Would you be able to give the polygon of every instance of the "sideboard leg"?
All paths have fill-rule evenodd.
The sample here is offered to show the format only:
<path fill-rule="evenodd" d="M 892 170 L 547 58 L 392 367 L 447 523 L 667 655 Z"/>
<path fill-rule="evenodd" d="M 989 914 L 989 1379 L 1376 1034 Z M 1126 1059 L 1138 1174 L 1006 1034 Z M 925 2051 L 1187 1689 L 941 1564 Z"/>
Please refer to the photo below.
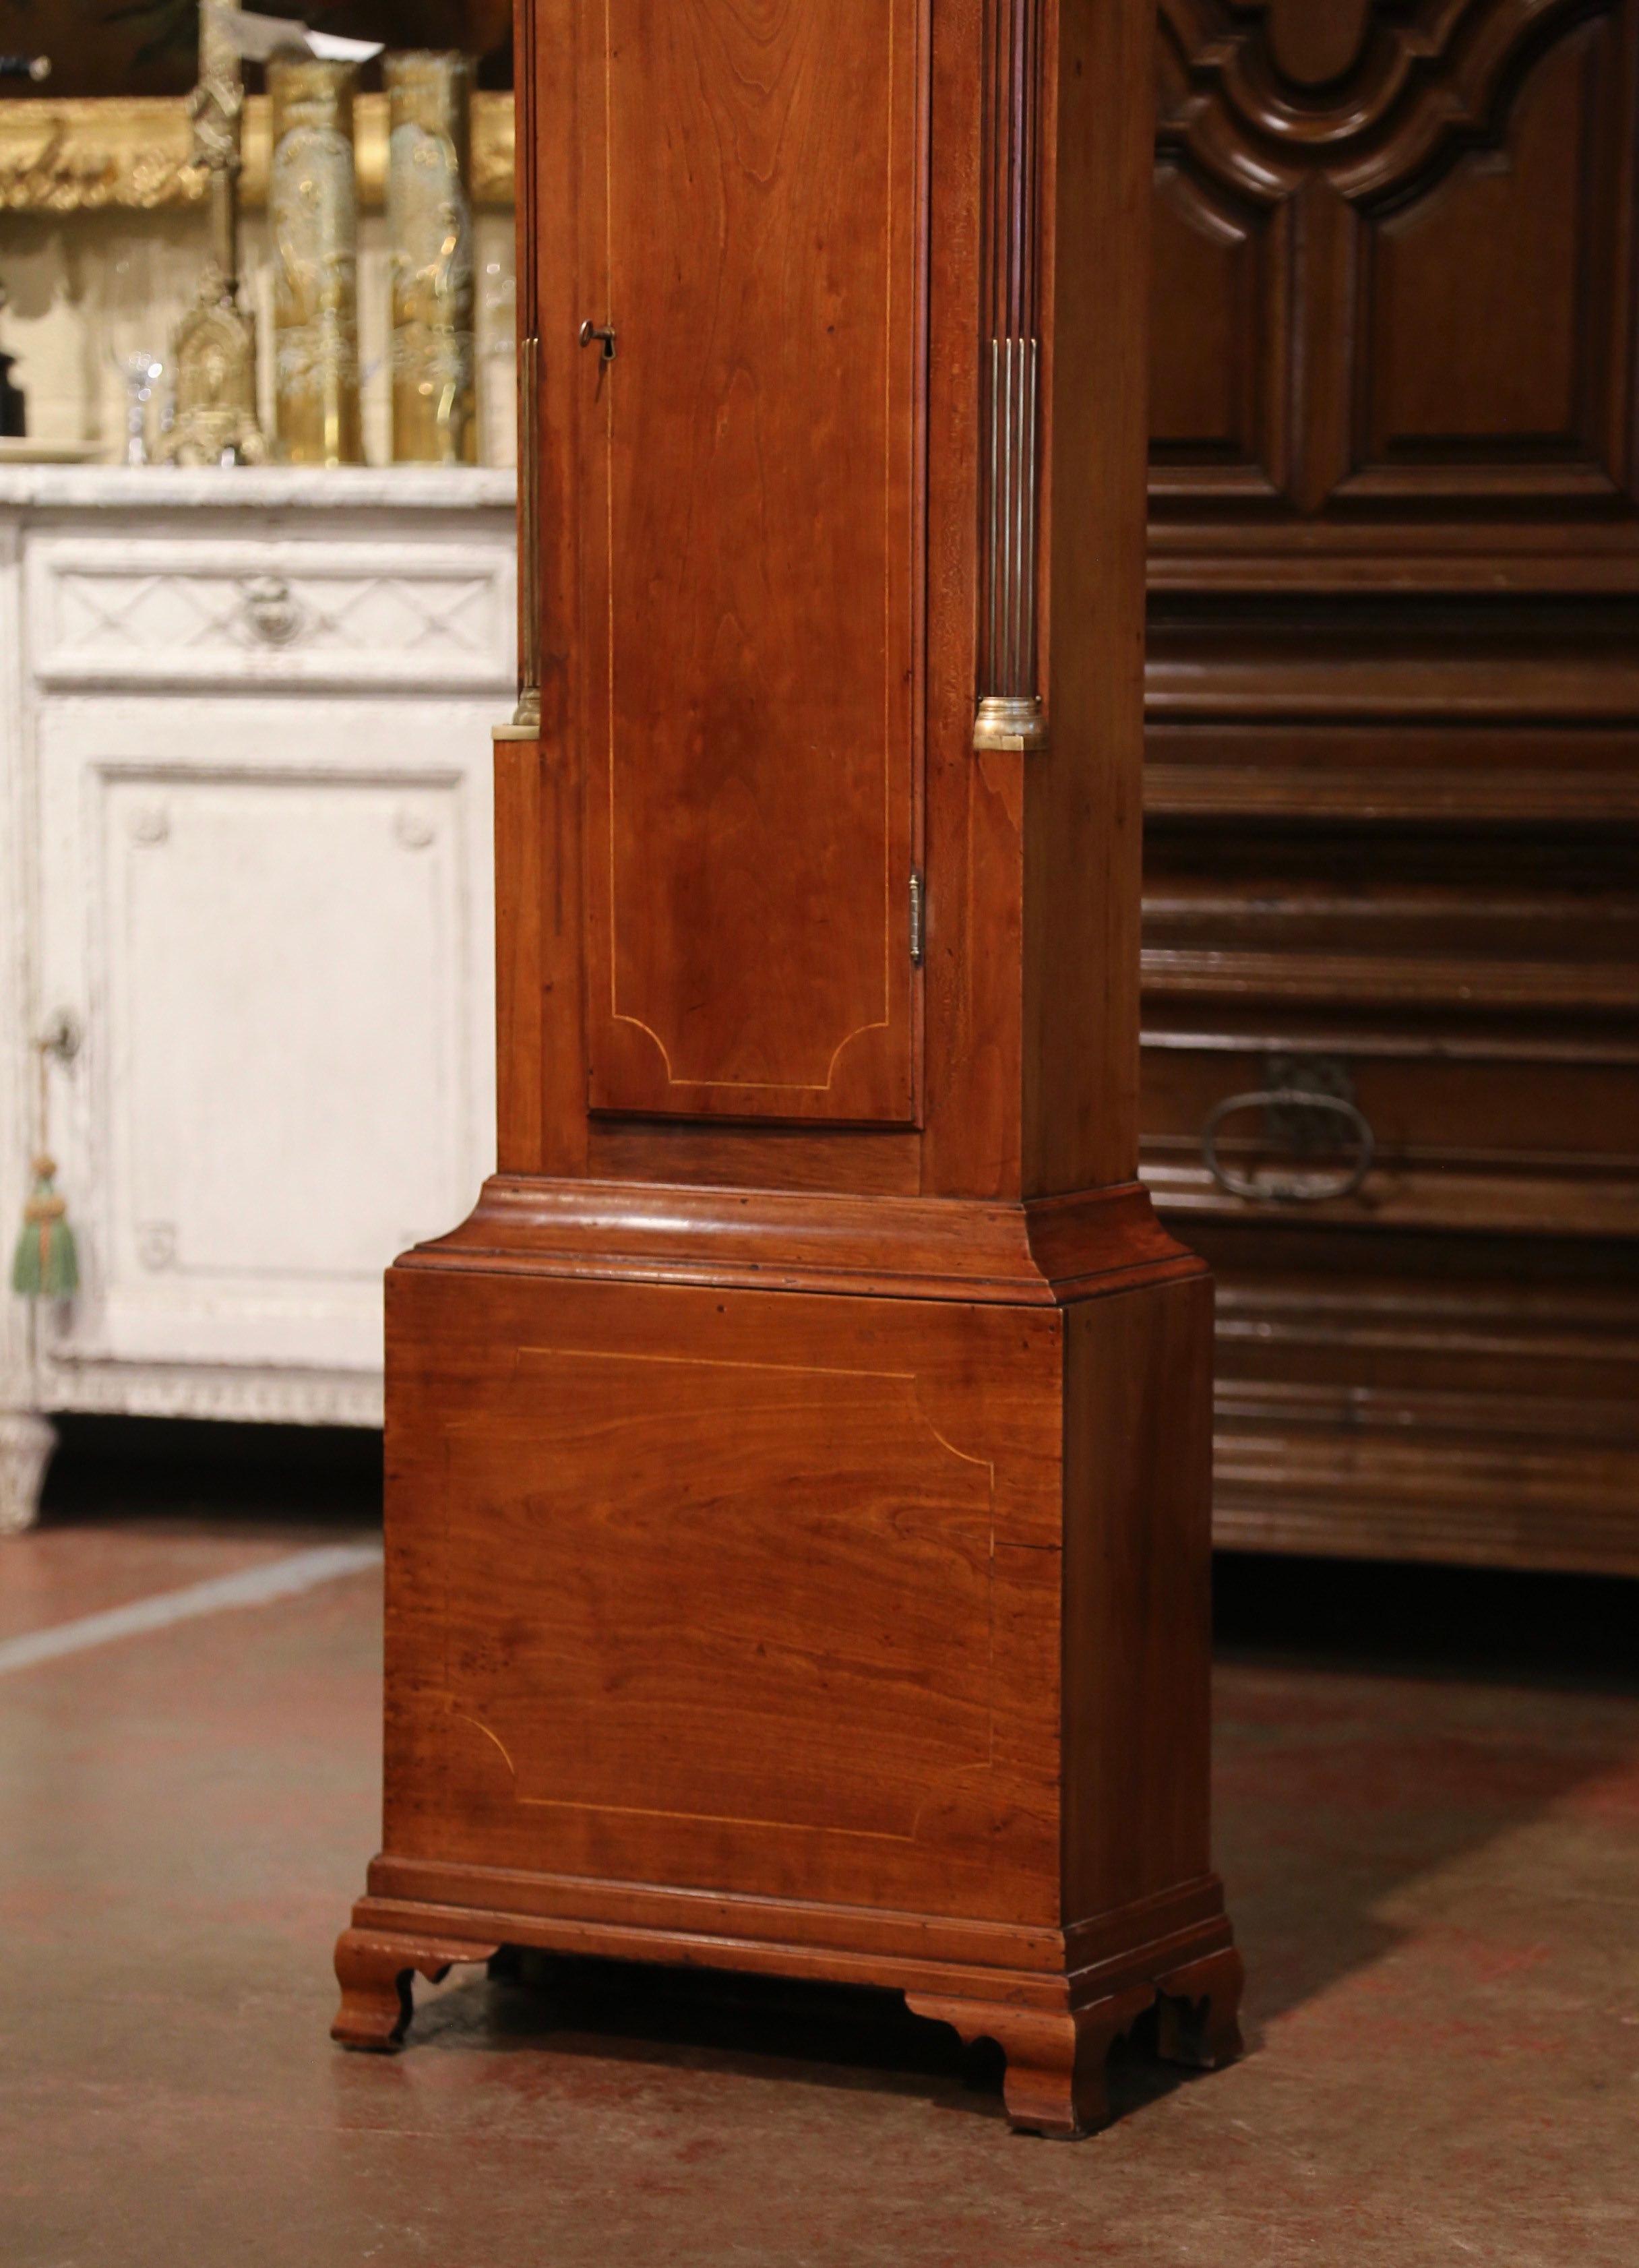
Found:
<path fill-rule="evenodd" d="M 25 1410 L 0 1410 L 0 1535 L 19 1534 L 32 1528 L 37 1521 L 46 1473 L 57 1438 L 55 1429 L 45 1418 Z"/>
<path fill-rule="evenodd" d="M 1215 2069 L 1237 2059 L 1244 2051 L 1238 2016 L 1244 1982 L 1244 1967 L 1239 1953 L 1231 1947 L 1172 1972 L 1158 1980 L 1158 2051 L 1164 2059 Z"/>
<path fill-rule="evenodd" d="M 392 2052 L 399 2047 L 413 2014 L 412 1977 L 418 1972 L 432 1983 L 441 1982 L 456 1962 L 488 1962 L 501 1950 L 497 1945 L 427 1937 L 391 1935 L 371 1930 L 344 1930 L 336 1945 L 334 1967 L 342 1990 L 341 2005 L 331 2029 L 331 2037 L 344 2047 L 364 2051 Z"/>
<path fill-rule="evenodd" d="M 1006 2060 L 1003 2097 L 1013 2128 L 1055 2139 L 1079 2139 L 1110 2122 L 1106 2072 L 1110 2047 L 1155 2000 L 1154 1991 L 1146 1984 L 1119 1993 L 1072 2013 L 1028 2010 L 987 2002 L 907 1994 L 907 2004 L 915 2014 L 952 2025 L 966 2043 L 990 2037 L 1001 2047 Z"/>

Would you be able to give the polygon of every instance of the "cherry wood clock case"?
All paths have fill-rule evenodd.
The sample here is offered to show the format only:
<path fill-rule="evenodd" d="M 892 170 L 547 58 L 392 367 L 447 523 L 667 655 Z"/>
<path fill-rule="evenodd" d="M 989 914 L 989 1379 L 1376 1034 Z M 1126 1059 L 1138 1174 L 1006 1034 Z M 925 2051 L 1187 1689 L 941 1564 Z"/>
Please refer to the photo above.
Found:
<path fill-rule="evenodd" d="M 1152 17 L 1141 0 L 534 0 L 520 23 L 526 687 L 497 747 L 501 1168 L 463 1227 L 396 1263 L 388 1297 L 386 1787 L 384 1848 L 337 1954 L 344 2044 L 393 2046 L 409 2015 L 409 1979 L 518 1945 L 872 1983 L 1005 2051 L 1011 2118 L 1056 2135 L 1099 2123 L 1109 2041 L 1158 2003 L 1162 2051 L 1203 2063 L 1234 2054 L 1240 1970 L 1207 1849 L 1210 1291 L 1202 1266 L 1162 1232 L 1136 1178 L 1147 271 Z"/>

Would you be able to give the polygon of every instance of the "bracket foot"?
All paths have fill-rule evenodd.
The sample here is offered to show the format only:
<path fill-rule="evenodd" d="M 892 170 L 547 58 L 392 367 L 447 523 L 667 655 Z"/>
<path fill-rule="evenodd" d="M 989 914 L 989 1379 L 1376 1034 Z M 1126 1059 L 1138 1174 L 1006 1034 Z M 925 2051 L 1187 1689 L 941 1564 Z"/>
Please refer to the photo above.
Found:
<path fill-rule="evenodd" d="M 352 1928 L 343 1932 L 335 1948 L 334 1968 L 342 1992 L 340 2007 L 331 2028 L 331 2037 L 347 2049 L 389 2053 L 399 2048 L 413 2014 L 413 1976 L 417 1973 L 436 1984 L 458 1962 L 489 1962 L 502 1948 L 496 1944 L 415 1936 L 394 1936 L 374 1931 Z"/>
<path fill-rule="evenodd" d="M 968 2043 L 982 2037 L 996 2040 L 1006 2059 L 1003 2100 L 1014 2129 L 1064 2139 L 1078 2139 L 1110 2123 L 1106 2070 L 1110 2047 L 1155 2002 L 1155 1989 L 1141 1984 L 1071 2012 L 1029 2010 L 996 2003 L 906 1994 L 912 2013 L 950 2024 Z"/>

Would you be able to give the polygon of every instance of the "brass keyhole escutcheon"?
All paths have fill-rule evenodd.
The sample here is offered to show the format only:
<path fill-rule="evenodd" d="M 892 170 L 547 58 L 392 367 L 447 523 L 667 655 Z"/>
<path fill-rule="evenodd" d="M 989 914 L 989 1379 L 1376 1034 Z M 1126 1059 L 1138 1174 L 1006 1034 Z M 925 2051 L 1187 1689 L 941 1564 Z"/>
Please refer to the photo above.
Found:
<path fill-rule="evenodd" d="M 616 350 L 616 332 L 613 327 L 598 327 L 589 319 L 582 323 L 579 333 L 579 343 L 584 349 L 596 342 L 601 343 L 601 359 L 606 363 L 614 360 Z"/>

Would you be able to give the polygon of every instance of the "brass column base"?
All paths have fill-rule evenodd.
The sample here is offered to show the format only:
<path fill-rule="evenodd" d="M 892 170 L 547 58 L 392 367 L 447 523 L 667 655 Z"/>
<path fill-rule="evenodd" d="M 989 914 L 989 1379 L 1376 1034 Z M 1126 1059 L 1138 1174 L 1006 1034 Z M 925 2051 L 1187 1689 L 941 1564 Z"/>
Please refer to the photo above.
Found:
<path fill-rule="evenodd" d="M 1001 750 L 1024 753 L 1043 749 L 1048 745 L 1048 727 L 1039 696 L 985 696 L 980 702 L 972 742 L 976 751 Z"/>

